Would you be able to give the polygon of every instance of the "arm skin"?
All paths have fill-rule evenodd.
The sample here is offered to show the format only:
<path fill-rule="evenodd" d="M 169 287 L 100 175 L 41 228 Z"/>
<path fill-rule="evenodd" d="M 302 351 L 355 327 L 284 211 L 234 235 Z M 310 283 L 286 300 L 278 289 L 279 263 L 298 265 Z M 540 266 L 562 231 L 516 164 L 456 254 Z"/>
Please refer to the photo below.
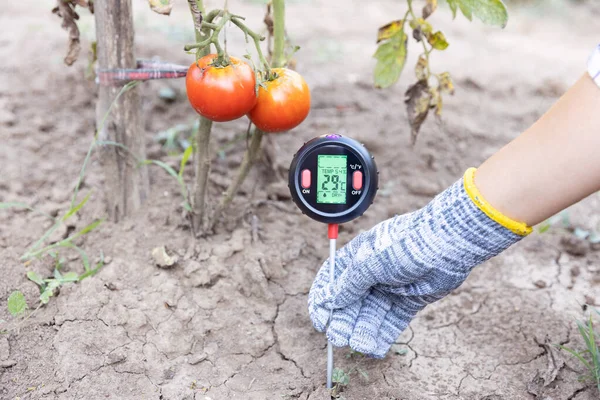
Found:
<path fill-rule="evenodd" d="M 475 184 L 485 199 L 498 210 L 510 218 L 532 226 L 539 223 L 600 189 L 600 89 L 586 73 L 561 97 L 555 105 L 524 133 L 497 152 L 478 168 L 475 178 Z"/>

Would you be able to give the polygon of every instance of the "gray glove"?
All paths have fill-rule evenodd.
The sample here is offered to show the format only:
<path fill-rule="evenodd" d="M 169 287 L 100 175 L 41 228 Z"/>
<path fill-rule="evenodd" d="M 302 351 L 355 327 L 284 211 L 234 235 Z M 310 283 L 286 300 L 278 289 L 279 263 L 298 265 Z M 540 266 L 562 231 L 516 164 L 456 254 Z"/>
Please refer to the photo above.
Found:
<path fill-rule="evenodd" d="M 512 220 L 509 229 L 493 220 L 499 213 L 483 200 L 472 184 L 474 170 L 469 170 L 465 176 L 435 198 L 426 206 L 418 211 L 389 219 L 360 234 L 336 253 L 335 280 L 331 285 L 329 281 L 329 261 L 325 262 L 314 281 L 309 294 L 309 313 L 314 326 L 320 332 L 327 330 L 327 337 L 336 346 L 349 346 L 354 350 L 378 358 L 384 357 L 390 347 L 416 314 L 427 305 L 442 298 L 461 285 L 473 268 L 517 242 L 531 229 Z M 327 327 L 330 309 L 334 310 L 331 324 Z M 464 188 L 467 179 L 470 188 L 469 192 Z"/>

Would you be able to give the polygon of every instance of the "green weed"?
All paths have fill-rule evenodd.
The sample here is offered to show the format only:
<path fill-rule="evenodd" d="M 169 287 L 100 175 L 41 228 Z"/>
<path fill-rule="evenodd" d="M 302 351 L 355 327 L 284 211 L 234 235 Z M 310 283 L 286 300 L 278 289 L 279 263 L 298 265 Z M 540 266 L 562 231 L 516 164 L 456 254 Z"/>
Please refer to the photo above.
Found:
<path fill-rule="evenodd" d="M 351 375 L 356 372 L 362 376 L 364 380 L 369 380 L 368 373 L 360 366 L 366 358 L 364 354 L 351 350 L 346 356 L 346 358 L 355 360 L 355 364 L 346 371 L 341 368 L 334 368 L 332 376 L 332 381 L 334 385 L 331 393 L 331 397 L 342 400 L 343 399 L 340 395 L 341 391 L 350 383 Z"/>
<path fill-rule="evenodd" d="M 123 93 L 136 86 L 139 82 L 135 81 L 124 85 L 110 105 L 104 116 L 84 159 L 73 193 L 69 207 L 60 218 L 55 218 L 24 203 L 16 202 L 6 202 L 0 203 L 0 209 L 20 208 L 29 210 L 51 219 L 53 223 L 47 231 L 27 249 L 20 259 L 27 265 L 35 259 L 48 255 L 55 259 L 55 266 L 52 278 L 43 278 L 33 271 L 26 272 L 28 279 L 37 284 L 40 290 L 39 306 L 32 312 L 13 329 L 18 328 L 21 324 L 35 313 L 42 305 L 47 304 L 50 298 L 58 293 L 59 288 L 64 284 L 78 282 L 97 273 L 104 263 L 102 253 L 100 257 L 100 261 L 92 265 L 86 252 L 75 244 L 76 240 L 96 229 L 104 220 L 97 219 L 80 230 L 57 242 L 44 246 L 45 242 L 58 228 L 81 210 L 90 199 L 91 193 L 87 194 L 80 202 L 76 202 L 89 160 L 95 147 L 99 145 L 113 145 L 125 148 L 122 144 L 105 141 L 105 142 L 98 141 L 98 133 L 104 125 L 114 105 Z M 65 273 L 61 272 L 65 262 L 60 256 L 60 250 L 74 250 L 79 253 L 84 269 L 82 275 L 72 271 Z M 10 314 L 14 317 L 22 316 L 28 309 L 25 297 L 21 291 L 13 291 L 7 300 L 7 307 Z M 7 330 L 0 330 L 0 333 L 7 333 Z"/>
<path fill-rule="evenodd" d="M 558 345 L 559 348 L 566 351 L 574 357 L 584 366 L 587 371 L 587 374 L 580 377 L 580 381 L 591 381 L 598 389 L 600 392 L 600 349 L 598 343 L 598 339 L 600 339 L 600 335 L 594 331 L 594 327 L 592 315 L 591 314 L 587 322 L 577 321 L 578 330 L 585 343 L 586 349 L 580 352 L 562 345 Z M 600 314 L 600 312 L 596 309 L 596 313 Z"/>

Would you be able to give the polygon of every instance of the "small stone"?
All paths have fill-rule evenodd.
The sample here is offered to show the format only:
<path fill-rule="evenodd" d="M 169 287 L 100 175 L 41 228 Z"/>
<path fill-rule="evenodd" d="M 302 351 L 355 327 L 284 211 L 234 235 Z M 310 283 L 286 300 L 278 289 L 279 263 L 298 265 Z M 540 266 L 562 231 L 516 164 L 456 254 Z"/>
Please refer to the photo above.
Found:
<path fill-rule="evenodd" d="M 596 301 L 594 297 L 589 295 L 584 295 L 585 303 L 585 304 L 589 305 L 596 306 Z"/>
<path fill-rule="evenodd" d="M 542 289 L 547 287 L 547 283 L 545 281 L 541 280 L 537 280 L 534 284 L 536 287 Z"/>
<path fill-rule="evenodd" d="M 574 266 L 570 269 L 570 273 L 572 277 L 576 277 L 580 275 L 581 273 L 580 268 L 578 266 Z"/>
<path fill-rule="evenodd" d="M 3 361 L 8 359 L 10 355 L 10 348 L 9 344 L 8 339 L 7 337 L 0 337 L 0 361 Z"/>
<path fill-rule="evenodd" d="M 290 189 L 288 188 L 287 181 L 278 181 L 268 185 L 266 190 L 269 198 L 273 200 L 287 200 L 291 199 Z"/>
<path fill-rule="evenodd" d="M 152 249 L 152 256 L 156 265 L 161 268 L 167 269 L 173 267 L 178 261 L 178 256 L 175 255 L 173 256 L 168 255 L 165 246 L 160 246 Z"/>
<path fill-rule="evenodd" d="M 188 362 L 190 365 L 194 365 L 198 364 L 206 359 L 209 356 L 204 352 L 200 353 L 199 353 L 192 355 L 193 356 L 189 357 Z"/>
<path fill-rule="evenodd" d="M 104 265 L 107 265 L 111 263 L 112 261 L 112 257 L 108 256 L 104 257 Z"/>
<path fill-rule="evenodd" d="M 586 255 L 589 250 L 589 246 L 588 242 L 582 239 L 578 238 L 574 236 L 566 236 L 561 239 L 560 244 L 564 251 L 571 255 L 576 256 L 582 256 Z"/>
<path fill-rule="evenodd" d="M 175 375 L 175 371 L 174 370 L 169 368 L 163 372 L 163 375 L 164 379 L 168 380 L 172 380 L 173 379 Z"/>
<path fill-rule="evenodd" d="M 10 360 L 0 361 L 0 368 L 8 368 L 12 367 L 17 364 L 17 362 L 16 360 L 12 360 L 8 359 Z"/>
<path fill-rule="evenodd" d="M 127 358 L 127 356 L 125 354 L 121 353 L 110 353 L 107 358 L 107 364 L 110 365 L 122 362 L 126 360 Z"/>

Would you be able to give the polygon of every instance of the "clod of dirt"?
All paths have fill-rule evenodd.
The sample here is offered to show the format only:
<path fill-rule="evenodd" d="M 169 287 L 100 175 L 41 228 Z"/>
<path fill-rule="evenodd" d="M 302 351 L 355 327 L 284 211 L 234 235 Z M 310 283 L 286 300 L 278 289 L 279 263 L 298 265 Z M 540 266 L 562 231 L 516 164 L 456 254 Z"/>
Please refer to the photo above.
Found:
<path fill-rule="evenodd" d="M 273 200 L 287 200 L 291 198 L 291 194 L 286 181 L 279 181 L 269 184 L 267 188 L 268 197 Z"/>
<path fill-rule="evenodd" d="M 569 254 L 575 256 L 583 256 L 587 254 L 589 250 L 589 243 L 582 239 L 578 238 L 574 236 L 566 236 L 561 239 L 560 243 L 563 250 Z"/>
<path fill-rule="evenodd" d="M 173 267 L 178 261 L 178 256 L 174 255 L 175 256 L 170 256 L 167 252 L 165 246 L 160 246 L 152 249 L 152 256 L 157 266 L 161 268 L 167 269 Z"/>
<path fill-rule="evenodd" d="M 10 349 L 8 340 L 6 337 L 2 337 L 1 339 L 0 337 L 0 361 L 3 361 L 8 359 L 10 355 Z"/>
<path fill-rule="evenodd" d="M 536 287 L 542 289 L 547 287 L 547 283 L 545 281 L 541 280 L 537 280 L 534 284 Z"/>
<path fill-rule="evenodd" d="M 12 367 L 17 364 L 17 361 L 15 360 L 7 360 L 3 361 L 0 361 L 0 368 L 8 368 Z"/>
<path fill-rule="evenodd" d="M 538 343 L 538 345 L 544 349 L 546 353 L 547 361 L 546 369 L 543 371 L 538 371 L 532 380 L 528 383 L 527 388 L 528 392 L 536 396 L 536 399 L 548 399 L 545 393 L 546 389 L 551 383 L 555 381 L 558 374 L 565 364 L 565 363 L 558 349 L 554 346 L 550 344 L 550 339 L 546 336 L 544 343 Z"/>
<path fill-rule="evenodd" d="M 585 295 L 584 297 L 585 301 L 585 304 L 595 306 L 597 305 L 594 297 L 589 295 Z"/>
<path fill-rule="evenodd" d="M 208 357 L 207 353 L 203 352 L 202 353 L 198 353 L 193 355 L 188 358 L 188 362 L 190 365 L 194 365 L 198 364 L 203 361 Z"/>

